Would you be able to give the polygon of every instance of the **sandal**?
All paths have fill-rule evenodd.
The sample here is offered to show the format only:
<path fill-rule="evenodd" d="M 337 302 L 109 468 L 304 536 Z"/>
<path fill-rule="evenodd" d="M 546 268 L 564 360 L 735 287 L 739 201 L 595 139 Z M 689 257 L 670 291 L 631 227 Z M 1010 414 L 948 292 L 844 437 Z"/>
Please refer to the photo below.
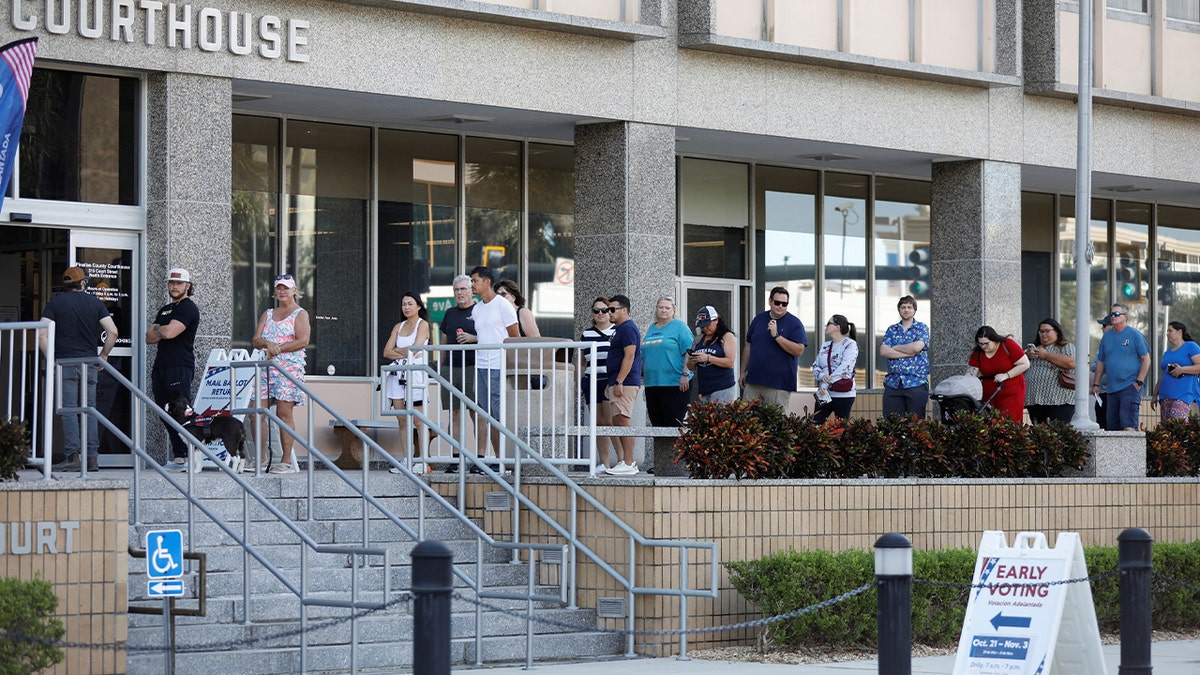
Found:
<path fill-rule="evenodd" d="M 274 474 L 294 474 L 299 473 L 299 468 L 294 462 L 292 463 L 280 463 L 270 468 L 267 473 Z"/>

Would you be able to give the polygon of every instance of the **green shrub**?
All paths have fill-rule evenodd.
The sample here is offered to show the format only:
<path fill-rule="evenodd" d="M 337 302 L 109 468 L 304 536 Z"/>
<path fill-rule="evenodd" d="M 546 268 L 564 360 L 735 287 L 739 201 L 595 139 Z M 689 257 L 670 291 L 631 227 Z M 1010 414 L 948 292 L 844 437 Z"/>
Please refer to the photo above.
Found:
<path fill-rule="evenodd" d="M 758 560 L 726 563 L 734 587 L 766 617 L 784 614 L 840 595 L 873 580 L 873 554 L 868 551 L 829 552 L 788 550 L 774 553 Z M 914 643 L 942 647 L 954 647 L 960 635 L 970 592 L 969 588 L 918 583 L 926 580 L 969 585 L 973 576 L 977 552 L 967 549 L 913 552 L 914 584 L 912 590 L 912 635 Z M 784 648 L 818 644 L 852 649 L 876 644 L 877 594 L 871 591 L 794 619 L 774 623 L 767 631 L 767 640 Z M 1200 540 L 1189 543 L 1154 543 L 1151 611 L 1153 629 L 1191 629 L 1200 624 L 1200 592 L 1167 580 L 1172 579 L 1194 586 L 1200 582 Z M 1119 629 L 1119 597 L 1118 550 L 1114 545 L 1084 549 L 1098 624 L 1102 631 L 1113 632 Z"/>
<path fill-rule="evenodd" d="M 53 616 L 59 602 L 50 583 L 39 578 L 28 581 L 11 577 L 0 578 L 0 630 L 9 635 L 27 637 L 37 640 L 58 641 L 64 636 L 65 630 L 61 621 Z M 15 675 L 39 671 L 62 661 L 65 655 L 57 647 L 39 642 L 0 637 L 0 675 Z"/>
<path fill-rule="evenodd" d="M 750 402 L 738 400 L 730 404 L 711 402 L 698 402 L 689 407 L 689 423 L 676 443 L 677 461 L 683 461 L 693 477 L 714 478 L 772 478 L 781 476 L 780 469 L 791 465 L 790 455 L 793 445 L 788 434 L 795 426 L 780 406 L 764 403 L 760 400 Z"/>
<path fill-rule="evenodd" d="M 6 420 L 0 420 L 0 480 L 12 480 L 18 477 L 17 472 L 25 466 L 30 447 L 29 438 L 25 424 L 16 418 L 16 417 Z"/>

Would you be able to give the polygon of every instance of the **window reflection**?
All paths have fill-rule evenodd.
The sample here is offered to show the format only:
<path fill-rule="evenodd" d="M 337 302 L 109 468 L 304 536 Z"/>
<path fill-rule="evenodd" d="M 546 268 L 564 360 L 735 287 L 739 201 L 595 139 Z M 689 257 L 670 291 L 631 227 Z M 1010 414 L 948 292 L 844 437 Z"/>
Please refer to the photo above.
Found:
<path fill-rule="evenodd" d="M 25 198 L 130 205 L 138 204 L 137 146 L 139 98 L 137 79 L 35 68 L 32 75 L 20 147 L 20 187 L 13 190 Z"/>
<path fill-rule="evenodd" d="M 1200 210 L 1162 206 L 1158 212 L 1158 227 L 1156 233 L 1156 251 L 1157 283 L 1154 300 L 1158 310 L 1156 325 L 1157 351 L 1162 352 L 1166 347 L 1166 324 L 1172 321 L 1179 321 L 1185 324 L 1193 336 L 1200 334 Z"/>
<path fill-rule="evenodd" d="M 791 301 L 788 310 L 799 317 L 808 332 L 810 346 L 818 345 L 822 335 L 817 318 L 817 294 L 815 290 L 815 267 L 817 258 L 816 225 L 816 197 L 819 185 L 819 173 L 814 171 L 761 166 L 757 167 L 755 192 L 757 219 L 757 282 L 753 304 L 745 303 L 748 310 L 744 325 L 748 326 L 750 317 L 767 308 L 769 290 L 776 285 L 789 289 Z M 808 348 L 800 358 L 799 375 L 801 386 L 813 386 L 811 365 L 817 349 Z"/>
<path fill-rule="evenodd" d="M 570 337 L 574 327 L 574 147 L 531 143 L 528 147 L 529 220 L 528 233 L 528 288 L 523 290 L 528 305 L 535 316 L 542 336 Z"/>
<path fill-rule="evenodd" d="M 1149 257 L 1149 233 L 1152 207 L 1148 204 L 1117 202 L 1115 210 L 1114 251 L 1114 262 L 1115 284 L 1113 301 L 1127 305 L 1130 309 L 1129 324 L 1143 333 L 1148 341 L 1152 339 L 1149 294 L 1150 276 L 1147 269 Z"/>
<path fill-rule="evenodd" d="M 466 142 L 466 163 L 464 170 L 466 197 L 465 211 L 466 231 L 466 270 L 482 264 L 495 268 L 497 281 L 508 278 L 520 283 L 521 243 L 520 231 L 521 217 L 521 144 L 516 141 L 491 139 L 467 138 Z"/>
<path fill-rule="evenodd" d="M 749 220 L 749 165 L 739 163 L 683 158 L 680 163 L 681 214 L 683 246 L 683 275 L 728 279 L 747 279 L 746 254 L 746 236 Z"/>
<path fill-rule="evenodd" d="M 278 259 L 277 243 L 279 184 L 279 121 L 275 119 L 235 115 L 232 124 L 232 161 L 231 248 L 233 283 L 233 309 L 232 342 L 235 347 L 249 349 L 259 315 L 270 301 L 271 284 Z"/>
<path fill-rule="evenodd" d="M 287 143 L 284 160 L 288 211 L 284 266 L 293 274 L 305 297 L 301 301 L 312 321 L 312 335 L 308 353 L 308 373 L 365 376 L 370 330 L 367 242 L 370 175 L 370 132 L 369 128 L 290 120 L 287 125 Z"/>
<path fill-rule="evenodd" d="M 859 330 L 860 358 L 871 350 L 876 353 L 887 327 L 899 320 L 896 308 L 901 297 L 911 295 L 918 300 L 918 320 L 930 326 L 929 298 L 932 291 L 930 284 L 930 218 L 931 188 L 929 182 L 880 177 L 876 179 L 876 198 L 874 210 L 874 299 L 875 317 L 873 338 L 868 338 L 866 330 Z M 882 387 L 887 368 L 887 359 L 877 358 L 872 387 Z M 857 325 L 866 327 L 865 315 Z"/>
<path fill-rule="evenodd" d="M 865 327 L 867 322 L 866 241 L 868 212 L 867 205 L 869 176 L 830 172 L 826 174 L 822 236 L 824 263 L 823 312 L 814 325 L 826 323 L 819 320 L 834 314 L 841 314 L 856 325 Z M 867 352 L 867 330 L 858 332 L 860 359 L 864 359 Z M 810 337 L 810 345 L 822 337 L 818 334 Z"/>
<path fill-rule="evenodd" d="M 1089 316 L 1100 318 L 1109 311 L 1111 294 L 1108 282 L 1108 257 L 1110 248 L 1108 242 L 1108 221 L 1111 210 L 1109 201 L 1092 199 L 1090 236 L 1095 249 L 1095 255 L 1091 268 L 1091 291 Z M 1060 317 L 1074 317 L 1076 310 L 1076 271 L 1072 261 L 1075 242 L 1075 199 L 1071 196 L 1062 196 L 1059 201 L 1059 225 L 1058 229 L 1060 245 L 1059 261 L 1060 279 Z M 1094 356 L 1102 332 L 1100 326 L 1094 322 L 1089 322 L 1091 352 Z"/>

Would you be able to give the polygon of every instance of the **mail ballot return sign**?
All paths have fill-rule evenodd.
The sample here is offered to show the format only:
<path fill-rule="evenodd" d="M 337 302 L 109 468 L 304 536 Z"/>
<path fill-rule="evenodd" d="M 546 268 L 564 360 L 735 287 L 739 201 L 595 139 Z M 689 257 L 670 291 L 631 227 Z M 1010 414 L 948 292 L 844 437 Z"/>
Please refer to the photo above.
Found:
<path fill-rule="evenodd" d="M 1079 673 L 1105 675 L 1106 671 L 1082 545 L 1078 533 L 1060 533 L 1054 548 L 1049 548 L 1044 533 L 1020 532 L 1010 547 L 1002 531 L 986 531 L 982 537 L 954 669 L 955 675 L 1069 675 Z"/>

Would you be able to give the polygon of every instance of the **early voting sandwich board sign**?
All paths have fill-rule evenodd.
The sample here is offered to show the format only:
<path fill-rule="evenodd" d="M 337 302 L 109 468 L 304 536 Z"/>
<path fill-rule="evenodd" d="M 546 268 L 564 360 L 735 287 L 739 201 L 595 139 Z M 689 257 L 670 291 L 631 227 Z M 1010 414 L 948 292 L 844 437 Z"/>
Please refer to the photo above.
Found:
<path fill-rule="evenodd" d="M 954 669 L 954 675 L 992 675 L 996 674 L 1047 675 L 1105 675 L 1106 671 L 1089 582 L 1060 583 L 1069 580 L 1087 578 L 1087 573 L 1083 550 L 1078 533 L 1060 533 L 1053 548 L 1049 548 L 1044 533 L 1020 532 L 1010 547 L 1002 531 L 986 531 L 982 537 Z"/>

